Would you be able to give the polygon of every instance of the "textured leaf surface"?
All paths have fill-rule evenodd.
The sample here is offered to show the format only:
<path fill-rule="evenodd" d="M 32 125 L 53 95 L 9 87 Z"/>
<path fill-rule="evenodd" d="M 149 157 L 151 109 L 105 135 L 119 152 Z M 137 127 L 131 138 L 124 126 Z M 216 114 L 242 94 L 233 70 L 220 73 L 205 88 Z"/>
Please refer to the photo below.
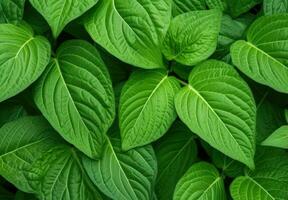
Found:
<path fill-rule="evenodd" d="M 174 106 L 174 97 L 176 93 L 180 88 L 180 85 L 174 77 L 170 77 L 164 70 L 154 70 L 152 71 L 140 71 L 133 74 L 123 87 L 120 99 L 119 118 L 119 123 L 121 132 L 122 144 L 122 148 L 125 150 L 151 143 L 151 142 L 156 140 L 165 134 L 176 118 L 177 115 Z"/>
<path fill-rule="evenodd" d="M 90 44 L 84 41 L 78 40 L 64 42 L 57 51 L 57 56 L 52 60 L 36 86 L 34 92 L 34 99 L 39 109 L 52 125 L 61 135 L 65 139 L 90 157 L 95 158 L 101 156 L 102 146 L 105 138 L 105 134 L 112 123 L 115 115 L 114 107 L 115 105 L 112 84 L 107 70 L 96 49 Z"/>
<path fill-rule="evenodd" d="M 1 0 L 0 3 L 0 23 L 15 23 L 20 22 L 23 16 L 25 0 Z"/>
<path fill-rule="evenodd" d="M 173 0 L 172 9 L 173 16 L 177 16 L 177 15 L 192 11 L 201 10 L 206 10 L 206 4 L 205 0 Z"/>
<path fill-rule="evenodd" d="M 156 193 L 159 200 L 163 200 L 172 199 L 174 190 L 176 185 L 178 181 L 196 160 L 197 158 L 197 146 L 194 139 L 195 135 L 180 121 L 176 121 L 172 126 L 166 135 L 158 141 L 155 145 L 155 151 L 158 163 L 158 174 L 156 182 Z"/>
<path fill-rule="evenodd" d="M 283 13 L 287 13 L 288 11 L 288 1 L 286 0 L 264 0 L 263 5 L 263 7 L 265 15 L 271 15 Z"/>
<path fill-rule="evenodd" d="M 262 2 L 262 0 L 227 0 L 227 7 L 228 5 L 229 13 L 234 17 L 236 17 L 248 11 L 256 5 Z"/>
<path fill-rule="evenodd" d="M 271 87 L 279 92 L 288 93 L 288 67 L 286 66 L 288 63 L 288 56 L 287 52 L 288 46 L 288 14 L 281 14 L 283 15 L 268 16 L 262 17 L 255 21 L 249 29 L 247 36 L 247 41 L 238 41 L 232 45 L 231 50 L 232 61 L 241 71 L 254 80 L 260 83 Z"/>
<path fill-rule="evenodd" d="M 178 16 L 173 19 L 171 23 L 163 44 L 162 51 L 168 60 L 175 60 L 182 64 L 189 65 L 193 65 L 208 58 L 211 54 L 215 51 L 217 43 L 217 38 L 220 30 L 221 18 L 221 11 L 214 9 L 216 10 L 202 11 L 195 11 L 186 13 Z"/>
<path fill-rule="evenodd" d="M 174 195 L 174 200 L 199 200 L 197 199 L 206 200 L 214 199 L 221 200 L 225 200 L 226 196 L 224 186 L 224 182 L 216 168 L 212 165 L 208 163 L 204 162 L 200 162 L 193 165 L 184 175 L 177 184 Z"/>
<path fill-rule="evenodd" d="M 58 138 L 44 118 L 40 117 L 25 117 L 18 120 L 5 124 L 0 130 L 0 135 L 1 139 L 0 146 L 0 175 L 4 177 L 10 182 L 23 191 L 28 192 L 34 192 L 30 185 L 26 178 L 25 174 L 35 160 L 42 156 L 43 153 L 47 151 L 55 145 Z"/>
<path fill-rule="evenodd" d="M 228 156 L 245 164 L 251 168 L 255 167 L 253 160 L 255 149 L 255 132 L 256 110 L 255 103 L 251 92 L 248 86 L 233 68 L 232 66 L 219 61 L 209 60 L 195 67 L 192 71 L 189 78 L 189 85 L 181 89 L 176 96 L 175 103 L 177 112 L 181 120 L 196 134 L 212 146 Z"/>
<path fill-rule="evenodd" d="M 65 200 L 103 200 L 100 194 L 95 186 L 91 181 L 85 171 L 80 160 L 85 156 L 70 146 L 64 145 L 55 145 L 39 159 L 34 163 L 29 171 L 28 177 L 36 192 L 38 197 L 43 200 L 54 200 L 58 199 Z"/>
<path fill-rule="evenodd" d="M 54 37 L 57 38 L 61 32 L 68 23 L 74 19 L 75 19 L 81 15 L 90 8 L 95 5 L 98 1 L 99 0 L 30 0 L 30 2 L 33 6 L 46 20 L 50 26 L 52 30 L 53 34 Z"/>
<path fill-rule="evenodd" d="M 266 146 L 270 146 L 282 148 L 287 149 L 288 147 L 288 125 L 281 127 L 274 132 L 267 138 L 262 142 L 262 145 Z"/>
<path fill-rule="evenodd" d="M 0 128 L 6 123 L 16 120 L 26 115 L 27 115 L 27 113 L 23 106 L 19 105 L 17 105 L 10 103 L 4 103 L 0 104 Z"/>
<path fill-rule="evenodd" d="M 0 91 L 0 102 L 1 102 L 17 94 L 25 89 L 37 79 L 41 74 L 44 70 L 49 61 L 50 57 L 50 46 L 48 42 L 44 37 L 40 36 L 34 36 L 33 32 L 30 28 L 26 27 L 19 27 L 14 25 L 8 24 L 0 24 Z"/>
<path fill-rule="evenodd" d="M 94 183 L 104 194 L 113 199 L 118 200 L 118 199 L 133 200 L 137 199 L 141 200 L 152 199 L 153 193 L 153 189 L 155 182 L 157 171 L 157 164 L 154 152 L 151 146 L 140 147 L 126 152 L 122 152 L 121 147 L 120 139 L 108 139 L 104 149 L 103 158 L 99 161 L 88 159 L 83 159 L 84 166 L 90 178 Z"/>
<path fill-rule="evenodd" d="M 170 22 L 172 0 L 132 0 L 128 1 L 118 0 L 101 0 L 96 7 L 94 12 L 85 24 L 87 30 L 93 39 L 95 41 L 103 47 L 109 52 L 121 60 L 132 65 L 143 68 L 160 68 L 164 66 L 162 60 L 160 45 L 167 30 Z"/>
<path fill-rule="evenodd" d="M 288 176 L 288 157 L 287 152 L 269 148 L 255 155 L 258 155 L 255 160 L 256 166 L 255 170 L 247 172 L 247 176 L 237 177 L 232 183 L 230 187 L 230 191 L 232 196 L 234 200 L 280 200 L 288 198 L 288 190 L 287 192 L 288 184 L 287 180 Z"/>

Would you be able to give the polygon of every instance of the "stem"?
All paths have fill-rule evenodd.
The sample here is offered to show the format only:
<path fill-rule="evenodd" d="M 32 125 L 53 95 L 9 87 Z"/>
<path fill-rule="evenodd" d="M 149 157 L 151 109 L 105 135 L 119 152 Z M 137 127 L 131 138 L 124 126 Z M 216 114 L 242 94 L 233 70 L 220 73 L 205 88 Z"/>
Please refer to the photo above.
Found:
<path fill-rule="evenodd" d="M 184 81 L 180 79 L 175 77 L 177 81 L 181 84 L 185 86 L 189 84 Z"/>

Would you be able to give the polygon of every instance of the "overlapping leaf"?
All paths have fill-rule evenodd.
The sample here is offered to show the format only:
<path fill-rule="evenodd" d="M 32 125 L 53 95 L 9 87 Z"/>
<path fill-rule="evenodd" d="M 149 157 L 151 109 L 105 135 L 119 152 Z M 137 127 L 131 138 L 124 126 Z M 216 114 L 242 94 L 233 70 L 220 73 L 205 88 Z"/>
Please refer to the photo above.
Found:
<path fill-rule="evenodd" d="M 147 146 L 138 148 L 125 152 L 121 151 L 121 144 L 119 139 L 111 139 L 107 138 L 107 139 L 102 159 L 98 161 L 89 159 L 83 159 L 84 166 L 89 176 L 94 183 L 104 194 L 113 199 L 118 200 L 118 199 L 133 200 L 137 199 L 141 200 L 152 199 L 154 186 L 157 173 L 157 164 L 154 152 L 151 146 Z"/>
<path fill-rule="evenodd" d="M 148 144 L 158 139 L 165 134 L 176 118 L 176 112 L 174 106 L 174 97 L 176 93 L 180 88 L 180 85 L 174 77 L 170 77 L 164 70 L 153 70 L 149 71 L 143 71 L 135 72 L 126 83 L 122 90 L 119 108 L 119 122 L 121 133 L 122 147 L 125 151 L 135 147 Z"/>
<path fill-rule="evenodd" d="M 132 0 L 128 1 L 118 0 L 101 0 L 90 17 L 85 24 L 86 29 L 94 40 L 112 54 L 121 60 L 132 65 L 146 69 L 157 68 L 162 68 L 164 65 L 162 59 L 161 51 L 160 47 L 164 36 L 169 26 L 171 13 L 171 8 L 172 0 Z"/>
<path fill-rule="evenodd" d="M 24 11 L 25 0 L 1 0 L 0 3 L 0 23 L 13 23 L 15 24 L 22 20 L 23 15 Z"/>
<path fill-rule="evenodd" d="M 288 147 L 288 125 L 284 125 L 286 126 L 282 126 L 276 130 L 267 138 L 262 142 L 262 145 L 269 146 L 277 147 L 287 149 Z"/>
<path fill-rule="evenodd" d="M 105 134 L 113 121 L 115 113 L 114 108 L 115 104 L 111 81 L 107 70 L 97 51 L 92 45 L 87 42 L 79 40 L 72 40 L 62 44 L 57 51 L 56 56 L 50 63 L 34 90 L 34 99 L 39 109 L 52 125 L 61 135 L 65 139 L 90 157 L 95 158 L 100 157 L 103 143 L 105 139 Z"/>
<path fill-rule="evenodd" d="M 50 26 L 52 30 L 53 34 L 54 37 L 57 38 L 61 32 L 68 23 L 74 19 L 78 17 L 93 6 L 99 1 L 97 0 L 30 0 L 30 2 L 46 20 Z"/>
<path fill-rule="evenodd" d="M 265 15 L 270 15 L 284 13 L 288 13 L 288 1 L 286 0 L 264 0 L 263 5 L 263 7 Z"/>
<path fill-rule="evenodd" d="M 0 24 L 0 92 L 0 102 L 1 102 L 19 93 L 25 89 L 37 79 L 41 74 L 44 70 L 49 61 L 50 57 L 50 45 L 47 39 L 41 36 L 35 36 L 30 28 L 26 26 L 19 27 L 11 24 Z"/>
<path fill-rule="evenodd" d="M 220 30 L 221 18 L 221 12 L 216 9 L 215 10 L 203 11 L 194 11 L 183 14 L 176 17 L 171 21 L 170 27 L 166 35 L 165 39 L 163 43 L 162 51 L 168 60 L 175 60 L 182 64 L 189 65 L 193 65 L 208 58 L 215 50 L 217 45 L 217 38 Z"/>
<path fill-rule="evenodd" d="M 256 106 L 252 94 L 248 86 L 238 74 L 236 70 L 231 66 L 219 61 L 210 60 L 202 63 L 194 68 L 191 73 L 189 79 L 189 84 L 179 91 L 175 99 L 176 110 L 181 120 L 196 134 L 212 146 L 228 156 L 245 164 L 251 168 L 254 167 L 253 159 L 255 151 L 255 134 Z"/>

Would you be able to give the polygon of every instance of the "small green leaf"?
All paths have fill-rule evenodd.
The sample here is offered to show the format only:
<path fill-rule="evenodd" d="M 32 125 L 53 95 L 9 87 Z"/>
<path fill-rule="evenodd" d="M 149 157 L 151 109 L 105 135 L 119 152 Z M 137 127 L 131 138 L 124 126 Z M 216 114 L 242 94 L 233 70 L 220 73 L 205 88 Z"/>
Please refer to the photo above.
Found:
<path fill-rule="evenodd" d="M 263 5 L 263 7 L 265 15 L 271 15 L 284 13 L 288 13 L 288 0 L 264 0 Z"/>
<path fill-rule="evenodd" d="M 16 24 L 20 21 L 21 21 L 23 16 L 24 10 L 25 0 L 1 0 L 0 3 L 0 24 L 3 23 L 11 23 Z"/>
<path fill-rule="evenodd" d="M 147 69 L 158 68 L 164 68 L 160 46 L 168 28 L 170 21 L 172 0 L 131 0 L 127 1 L 119 0 L 101 0 L 91 15 L 86 21 L 85 26 L 88 32 L 93 39 L 95 41 L 113 55 L 122 61 L 138 67 Z"/>
<path fill-rule="evenodd" d="M 172 10 L 173 16 L 177 16 L 177 15 L 192 11 L 201 10 L 206 10 L 206 4 L 205 0 L 173 0 Z"/>
<path fill-rule="evenodd" d="M 0 104 L 0 128 L 6 123 L 16 120 L 26 115 L 27 115 L 27 113 L 23 106 L 6 102 Z"/>
<path fill-rule="evenodd" d="M 56 58 L 52 59 L 49 65 L 34 89 L 34 99 L 37 106 L 55 129 L 60 133 L 62 137 L 87 155 L 92 158 L 98 158 L 101 156 L 102 148 L 105 138 L 105 134 L 113 122 L 115 114 L 115 105 L 112 84 L 107 70 L 96 48 L 87 42 L 80 40 L 71 40 L 64 43 L 59 47 L 56 54 Z"/>
<path fill-rule="evenodd" d="M 44 118 L 40 117 L 24 117 L 14 121 L 10 122 L 4 125 L 0 130 L 0 136 L 1 140 L 0 145 L 0 175 L 2 176 L 18 188 L 26 192 L 34 192 L 34 190 L 27 179 L 25 174 L 34 162 L 39 158 L 47 151 L 58 143 L 59 139 L 53 130 L 49 125 Z"/>
<path fill-rule="evenodd" d="M 19 93 L 25 89 L 37 79 L 41 74 L 44 70 L 49 61 L 50 57 L 50 45 L 47 39 L 41 36 L 35 36 L 31 28 L 22 26 L 20 27 L 10 24 L 0 24 L 0 75 L 0 102 L 1 102 Z"/>
<path fill-rule="evenodd" d="M 173 19 L 171 23 L 163 44 L 162 51 L 165 56 L 168 60 L 175 60 L 182 64 L 189 65 L 193 65 L 198 63 L 206 59 L 215 51 L 217 44 L 217 38 L 220 30 L 221 18 L 221 11 L 214 9 L 216 10 L 202 11 L 194 11 L 179 15 Z"/>
<path fill-rule="evenodd" d="M 204 162 L 200 162 L 193 165 L 184 175 L 177 184 L 174 195 L 173 200 L 212 200 L 210 199 L 225 200 L 226 198 L 224 184 L 223 180 L 218 171 L 214 166 L 208 163 Z"/>
<path fill-rule="evenodd" d="M 194 140 L 196 136 L 179 120 L 172 125 L 167 134 L 156 143 L 154 147 L 158 163 L 158 174 L 156 182 L 156 193 L 159 200 L 163 200 L 172 199 L 173 195 L 173 192 L 178 181 L 196 160 L 197 158 L 197 146 L 195 140 Z"/>
<path fill-rule="evenodd" d="M 288 14 L 281 14 L 283 15 L 265 16 L 260 18 L 255 21 L 249 29 L 247 36 L 247 42 L 241 40 L 234 43 L 231 48 L 231 54 L 233 63 L 245 74 L 257 82 L 271 87 L 279 92 L 288 93 L 288 66 L 287 68 L 288 60 L 287 46 L 288 42 Z"/>
<path fill-rule="evenodd" d="M 251 168 L 254 167 L 253 159 L 255 151 L 255 132 L 256 108 L 254 100 L 250 89 L 244 80 L 240 77 L 235 69 L 231 66 L 225 63 L 218 61 L 210 60 L 200 64 L 193 69 L 189 78 L 189 84 L 180 90 L 176 96 L 175 101 L 176 110 L 181 120 L 196 134 L 212 146 L 226 155 L 245 164 Z"/>
<path fill-rule="evenodd" d="M 104 194 L 113 199 L 117 200 L 121 199 L 130 200 L 142 199 L 145 200 L 152 199 L 153 193 L 153 189 L 155 182 L 157 171 L 157 164 L 154 152 L 151 146 L 140 147 L 126 152 L 122 152 L 121 147 L 120 139 L 109 139 L 108 136 L 104 149 L 103 158 L 98 161 L 84 158 L 83 162 L 86 170 L 90 178 L 93 182 Z"/>
<path fill-rule="evenodd" d="M 263 0 L 226 0 L 227 5 L 229 12 L 229 14 L 233 16 L 233 17 L 237 17 L 242 14 L 248 11 L 255 6 L 260 3 L 262 3 Z"/>
<path fill-rule="evenodd" d="M 57 38 L 66 25 L 73 20 L 80 16 L 89 9 L 95 5 L 98 1 L 99 0 L 30 0 L 30 2 L 33 6 L 46 20 L 50 26 L 52 30 L 54 38 Z"/>
<path fill-rule="evenodd" d="M 264 140 L 261 144 L 265 146 L 271 146 L 281 148 L 288 149 L 288 125 L 281 127 L 272 133 L 269 137 Z"/>
<path fill-rule="evenodd" d="M 128 150 L 138 146 L 142 146 L 150 143 L 158 139 L 165 134 L 176 118 L 177 115 L 174 106 L 174 97 L 176 93 L 180 88 L 180 85 L 174 77 L 170 77 L 165 70 L 152 70 L 150 71 L 139 71 L 132 74 L 130 78 L 123 87 L 120 99 L 119 116 L 119 123 L 121 132 L 122 146 L 123 150 Z"/>

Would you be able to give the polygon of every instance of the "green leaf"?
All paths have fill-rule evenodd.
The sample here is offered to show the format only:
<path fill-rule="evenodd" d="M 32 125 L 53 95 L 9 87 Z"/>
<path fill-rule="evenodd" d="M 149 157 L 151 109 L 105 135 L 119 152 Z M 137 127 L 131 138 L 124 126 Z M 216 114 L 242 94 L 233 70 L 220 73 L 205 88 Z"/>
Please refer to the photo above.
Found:
<path fill-rule="evenodd" d="M 43 117 L 24 117 L 14 121 L 10 122 L 4 125 L 0 130 L 0 136 L 1 140 L 0 145 L 0 175 L 2 176 L 15 186 L 23 191 L 28 192 L 32 192 L 34 191 L 31 187 L 25 175 L 26 172 L 37 159 L 42 156 L 43 153 L 47 151 L 58 143 L 59 139 L 52 129 Z"/>
<path fill-rule="evenodd" d="M 0 24 L 3 23 L 11 23 L 15 24 L 22 20 L 24 9 L 25 0 L 1 0 L 0 3 Z"/>
<path fill-rule="evenodd" d="M 107 138 L 102 159 L 98 161 L 84 158 L 83 162 L 86 170 L 90 178 L 99 189 L 106 195 L 111 198 L 116 200 L 121 199 L 130 200 L 141 199 L 145 200 L 148 199 L 152 199 L 153 193 L 153 189 L 155 182 L 157 171 L 157 164 L 154 152 L 151 146 L 140 147 L 123 153 L 121 149 L 121 144 L 119 139 L 111 139 Z"/>
<path fill-rule="evenodd" d="M 34 99 L 37 106 L 55 129 L 60 133 L 62 137 L 87 155 L 92 158 L 97 158 L 101 156 L 102 146 L 105 139 L 105 134 L 113 122 L 115 114 L 115 105 L 112 84 L 107 70 L 96 49 L 92 45 L 87 42 L 79 40 L 71 40 L 63 43 L 57 50 L 56 57 L 52 59 L 49 65 L 34 89 Z"/>
<path fill-rule="evenodd" d="M 276 14 L 287 13 L 288 11 L 288 1 L 286 0 L 264 0 L 263 4 L 264 14 L 267 15 L 272 15 Z"/>
<path fill-rule="evenodd" d="M 240 77 L 235 69 L 229 65 L 219 61 L 209 60 L 195 67 L 192 71 L 189 78 L 189 84 L 180 90 L 176 96 L 175 101 L 176 110 L 181 120 L 196 134 L 212 146 L 226 155 L 245 164 L 251 168 L 255 167 L 253 160 L 255 149 L 255 132 L 256 110 L 255 103 L 250 89 L 244 80 Z"/>
<path fill-rule="evenodd" d="M 234 180 L 230 186 L 230 190 L 233 200 L 273 200 L 288 199 L 288 190 L 287 192 L 288 184 L 287 180 L 288 176 L 288 157 L 287 152 L 275 149 L 269 149 L 269 148 L 259 153 L 257 149 L 257 156 L 255 160 L 256 166 L 255 171 L 248 171 L 246 176 L 239 177 Z"/>
<path fill-rule="evenodd" d="M 172 9 L 173 16 L 177 16 L 177 15 L 192 11 L 201 10 L 206 10 L 206 5 L 205 0 L 173 0 Z"/>
<path fill-rule="evenodd" d="M 157 142 L 154 147 L 158 163 L 158 174 L 156 182 L 156 193 L 159 200 L 163 200 L 172 199 L 173 195 L 173 192 L 178 181 L 196 160 L 197 158 L 197 146 L 195 140 L 195 135 L 180 121 L 176 121 L 165 136 L 158 141 Z"/>
<path fill-rule="evenodd" d="M 221 18 L 221 11 L 214 9 L 216 10 L 202 11 L 194 11 L 183 14 L 178 16 L 173 19 L 171 23 L 163 44 L 162 51 L 165 56 L 168 60 L 175 60 L 182 64 L 189 65 L 193 65 L 198 63 L 206 59 L 215 51 L 217 43 L 217 38 L 220 30 Z"/>
<path fill-rule="evenodd" d="M 288 149 L 288 125 L 278 128 L 275 132 L 274 132 L 267 138 L 261 143 L 261 144 L 265 146 L 269 146 L 281 148 Z"/>
<path fill-rule="evenodd" d="M 249 29 L 247 36 L 247 40 L 248 42 L 240 40 L 233 44 L 231 48 L 231 54 L 233 63 L 245 74 L 257 82 L 271 87 L 279 92 L 288 93 L 288 67 L 286 66 L 288 63 L 288 56 L 287 52 L 288 46 L 288 14 L 281 14 L 283 15 L 268 16 L 262 17 L 255 21 Z"/>
<path fill-rule="evenodd" d="M 184 175 L 177 184 L 175 191 L 173 200 L 199 200 L 197 199 L 206 200 L 214 199 L 221 200 L 225 200 L 226 198 L 224 184 L 223 180 L 218 171 L 214 166 L 208 163 L 204 162 L 200 162 L 193 165 Z"/>
<path fill-rule="evenodd" d="M 217 9 L 222 11 L 226 10 L 227 7 L 226 0 L 206 0 L 206 4 L 209 9 Z"/>
<path fill-rule="evenodd" d="M 30 182 L 33 186 L 38 197 L 43 200 L 65 199 L 70 200 L 102 200 L 101 196 L 94 184 L 90 180 L 83 167 L 81 161 L 83 159 L 84 155 L 67 145 L 54 145 L 56 146 L 45 153 L 45 154 L 33 164 L 27 175 Z"/>
<path fill-rule="evenodd" d="M 285 117 L 287 124 L 288 122 L 288 109 L 285 109 Z"/>
<path fill-rule="evenodd" d="M 40 36 L 35 36 L 30 28 L 22 26 L 20 27 L 10 24 L 0 24 L 0 75 L 1 73 L 0 80 L 0 102 L 1 102 L 19 93 L 25 89 L 37 79 L 41 74 L 45 68 L 49 61 L 50 57 L 50 46 L 48 42 L 44 37 Z"/>
<path fill-rule="evenodd" d="M 35 9 L 45 18 L 52 30 L 52 31 L 54 38 L 57 38 L 66 25 L 73 20 L 80 16 L 89 9 L 95 5 L 98 1 L 99 0 L 43 0 L 30 0 L 30 2 Z"/>
<path fill-rule="evenodd" d="M 230 15 L 234 16 L 232 17 L 237 17 L 242 14 L 248 11 L 255 6 L 263 1 L 264 0 L 226 0 L 226 1 Z"/>
<path fill-rule="evenodd" d="M 128 1 L 118 0 L 101 0 L 90 17 L 86 21 L 85 26 L 88 32 L 95 41 L 113 55 L 122 61 L 138 67 L 147 69 L 164 67 L 160 47 L 169 25 L 171 13 L 171 0 L 132 0 Z"/>
<path fill-rule="evenodd" d="M 121 132 L 122 146 L 123 150 L 128 150 L 138 146 L 142 146 L 150 143 L 158 139 L 165 134 L 176 118 L 177 115 L 174 106 L 174 97 L 176 93 L 180 88 L 180 85 L 174 77 L 170 77 L 165 70 L 152 70 L 150 71 L 139 71 L 132 74 L 130 78 L 123 87 L 120 99 L 119 116 L 119 123 Z"/>
<path fill-rule="evenodd" d="M 27 115 L 27 113 L 23 106 L 6 102 L 0 104 L 0 128 L 6 123 L 16 120 L 22 117 Z"/>

